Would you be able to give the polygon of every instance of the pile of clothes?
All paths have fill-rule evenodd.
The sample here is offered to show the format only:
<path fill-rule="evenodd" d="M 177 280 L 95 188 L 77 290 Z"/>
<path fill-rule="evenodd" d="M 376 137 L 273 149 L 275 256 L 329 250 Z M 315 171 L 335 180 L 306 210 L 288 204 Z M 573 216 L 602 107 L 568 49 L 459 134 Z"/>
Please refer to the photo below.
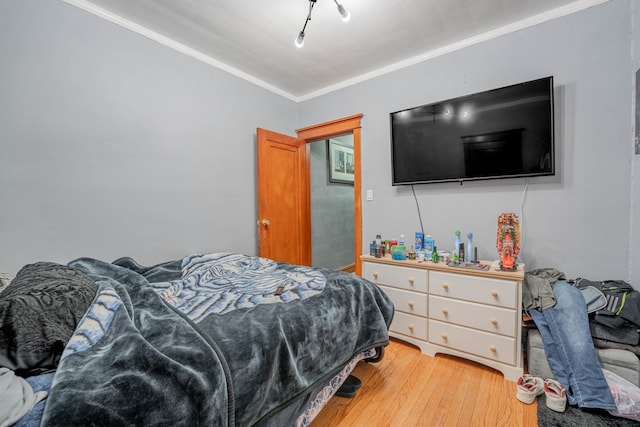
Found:
<path fill-rule="evenodd" d="M 542 338 L 546 357 L 553 374 L 565 389 L 568 403 L 582 408 L 603 409 L 614 415 L 640 420 L 640 389 L 634 385 L 619 387 L 619 383 L 611 384 L 608 372 L 603 372 L 595 351 L 594 342 L 598 347 L 633 348 L 638 356 L 640 335 L 638 331 L 640 324 L 640 293 L 625 281 L 613 280 L 599 282 L 586 279 L 566 280 L 563 273 L 554 269 L 541 269 L 525 273 L 523 292 L 523 308 L 533 319 Z M 633 396 L 629 405 L 629 396 Z"/>
<path fill-rule="evenodd" d="M 599 303 L 594 303 L 593 308 L 597 308 L 589 318 L 590 330 L 595 346 L 599 348 L 616 348 L 628 350 L 640 357 L 640 292 L 632 287 L 629 283 L 619 280 L 609 280 L 599 282 L 581 278 L 569 282 L 581 289 L 596 289 L 600 294 L 598 298 Z M 595 291 L 591 292 L 595 295 Z"/>

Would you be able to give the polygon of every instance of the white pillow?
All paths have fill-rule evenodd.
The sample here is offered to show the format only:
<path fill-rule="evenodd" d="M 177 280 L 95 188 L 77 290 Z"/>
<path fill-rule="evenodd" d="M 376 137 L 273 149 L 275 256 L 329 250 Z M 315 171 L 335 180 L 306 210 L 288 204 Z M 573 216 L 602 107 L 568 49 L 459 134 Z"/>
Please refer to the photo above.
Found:
<path fill-rule="evenodd" d="M 2 292 L 9 284 L 13 278 L 13 277 L 6 273 L 0 271 L 0 292 Z"/>

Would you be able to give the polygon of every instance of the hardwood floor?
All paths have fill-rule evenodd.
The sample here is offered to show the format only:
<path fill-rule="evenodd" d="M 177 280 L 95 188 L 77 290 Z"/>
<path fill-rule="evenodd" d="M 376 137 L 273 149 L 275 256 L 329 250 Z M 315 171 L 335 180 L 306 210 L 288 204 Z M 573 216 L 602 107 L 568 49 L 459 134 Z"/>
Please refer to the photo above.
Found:
<path fill-rule="evenodd" d="M 527 406 L 516 399 L 516 384 L 503 378 L 501 373 L 477 363 L 446 355 L 427 356 L 422 354 L 418 348 L 398 340 L 393 339 L 385 351 L 385 356 L 379 363 L 369 364 L 362 362 L 357 365 L 353 374 L 362 380 L 362 386 L 354 399 L 333 397 L 312 423 L 310 427 L 397 426 L 510 426 L 537 427 L 537 402 Z"/>

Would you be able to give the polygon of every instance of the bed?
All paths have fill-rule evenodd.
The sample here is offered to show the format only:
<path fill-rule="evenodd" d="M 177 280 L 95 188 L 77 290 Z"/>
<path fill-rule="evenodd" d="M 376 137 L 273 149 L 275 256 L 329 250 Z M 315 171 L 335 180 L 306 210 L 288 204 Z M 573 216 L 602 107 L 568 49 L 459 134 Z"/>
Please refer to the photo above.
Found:
<path fill-rule="evenodd" d="M 394 309 L 391 301 L 375 284 L 351 274 L 278 262 L 263 258 L 233 253 L 197 254 L 147 267 L 128 257 L 109 262 L 84 257 L 63 265 L 44 261 L 24 266 L 0 296 L 0 365 L 30 383 L 34 392 L 44 391 L 49 393 L 28 415 L 19 419 L 17 425 L 66 425 L 271 426 L 308 425 L 336 391 L 359 361 L 375 362 L 383 356 Z"/>

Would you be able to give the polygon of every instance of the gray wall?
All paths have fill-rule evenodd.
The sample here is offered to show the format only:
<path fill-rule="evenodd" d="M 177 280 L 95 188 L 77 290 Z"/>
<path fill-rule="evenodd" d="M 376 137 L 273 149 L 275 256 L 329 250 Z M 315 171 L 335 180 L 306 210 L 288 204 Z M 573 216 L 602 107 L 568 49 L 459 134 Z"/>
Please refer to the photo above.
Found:
<path fill-rule="evenodd" d="M 354 185 L 329 183 L 327 164 L 327 140 L 312 142 L 310 149 L 311 159 L 311 202 L 312 244 L 312 265 L 318 267 L 324 267 L 336 269 L 352 264 L 355 260 L 354 245 Z M 351 146 L 353 140 L 351 135 Z"/>
<path fill-rule="evenodd" d="M 421 227 L 411 187 L 392 187 L 391 179 L 389 112 L 550 75 L 555 77 L 556 112 L 557 175 L 553 177 L 470 182 L 463 185 L 448 183 L 415 186 L 425 231 L 435 238 L 439 249 L 452 249 L 455 230 L 471 231 L 481 259 L 497 260 L 495 244 L 498 215 L 503 212 L 519 213 L 524 240 L 521 259 L 528 268 L 556 267 L 570 277 L 634 279 L 639 285 L 638 262 L 638 245 L 630 246 L 630 228 L 633 201 L 637 205 L 638 195 L 631 197 L 632 181 L 632 136 L 631 3 L 626 0 L 616 0 L 599 6 L 485 42 L 300 103 L 300 126 L 362 112 L 363 253 L 368 251 L 367 243 L 380 232 L 387 238 L 403 234 L 410 236 Z M 373 189 L 374 201 L 366 201 L 364 196 L 367 189 Z"/>
<path fill-rule="evenodd" d="M 640 180 L 640 153 L 633 148 L 629 148 L 632 155 L 631 196 L 631 206 L 630 211 L 631 225 L 629 229 L 630 238 L 629 251 L 631 255 L 629 261 L 630 279 L 635 288 L 640 288 Z M 632 67 L 630 71 L 633 88 L 632 93 L 639 94 L 640 87 L 637 87 L 636 75 L 640 69 L 640 33 L 637 32 L 640 27 L 640 11 L 636 2 L 632 8 L 631 18 L 632 23 L 631 30 L 632 37 L 631 44 L 633 48 Z M 631 117 L 640 117 L 640 96 L 636 95 L 636 99 L 632 100 Z M 638 122 L 631 119 L 635 135 L 640 135 L 640 128 L 637 128 Z M 640 138 L 638 138 L 636 147 L 640 148 Z"/>
<path fill-rule="evenodd" d="M 473 231 L 481 259 L 495 259 L 495 225 L 500 212 L 517 212 L 521 217 L 524 241 L 522 259 L 531 268 L 556 267 L 571 277 L 628 279 L 638 287 L 640 280 L 640 227 L 636 219 L 639 202 L 638 156 L 633 154 L 634 72 L 640 65 L 640 38 L 631 31 L 640 24 L 632 0 L 617 0 L 476 45 L 298 104 L 280 97 L 61 2 L 0 1 L 0 268 L 15 273 L 22 264 L 41 259 L 64 262 L 81 255 L 110 260 L 127 254 L 147 263 L 179 257 L 191 252 L 225 250 L 256 253 L 255 127 L 292 134 L 294 129 L 362 112 L 363 253 L 374 236 L 410 236 L 421 227 L 411 187 L 391 187 L 388 112 L 549 75 L 555 76 L 557 167 L 556 177 L 415 186 L 425 231 L 433 235 L 442 250 L 453 245 L 454 230 Z M 374 201 L 365 201 L 365 190 L 374 190 Z"/>
<path fill-rule="evenodd" d="M 196 252 L 233 251 L 251 254 L 257 253 L 255 135 L 257 126 L 291 134 L 297 126 L 297 104 L 58 0 L 0 1 L 0 269 L 14 273 L 24 264 L 39 260 L 66 262 L 83 255 L 108 260 L 127 255 L 147 264 L 177 258 Z"/>

